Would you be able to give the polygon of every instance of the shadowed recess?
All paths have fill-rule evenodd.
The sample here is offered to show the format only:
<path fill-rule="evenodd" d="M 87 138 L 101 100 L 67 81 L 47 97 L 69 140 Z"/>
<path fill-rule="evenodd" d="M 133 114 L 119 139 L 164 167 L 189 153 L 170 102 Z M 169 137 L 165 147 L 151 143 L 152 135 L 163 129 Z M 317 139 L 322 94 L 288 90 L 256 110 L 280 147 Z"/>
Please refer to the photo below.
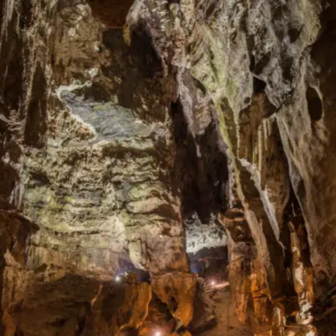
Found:
<path fill-rule="evenodd" d="M 93 15 L 99 19 L 99 20 L 110 28 L 114 28 L 116 29 L 120 28 L 124 25 L 128 12 L 134 1 L 132 0 L 88 0 L 88 4 L 90 5 L 92 9 Z"/>
<path fill-rule="evenodd" d="M 308 88 L 306 94 L 307 101 L 308 105 L 308 110 L 310 117 L 312 121 L 318 121 L 322 118 L 323 114 L 323 109 L 322 102 L 316 90 L 312 88 Z"/>

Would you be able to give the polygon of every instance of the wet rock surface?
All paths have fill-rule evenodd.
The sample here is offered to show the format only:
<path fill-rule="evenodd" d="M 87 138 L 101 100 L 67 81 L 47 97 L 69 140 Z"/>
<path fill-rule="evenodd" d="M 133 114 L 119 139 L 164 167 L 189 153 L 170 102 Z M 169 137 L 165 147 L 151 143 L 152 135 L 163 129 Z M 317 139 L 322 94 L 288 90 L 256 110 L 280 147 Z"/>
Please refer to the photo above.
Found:
<path fill-rule="evenodd" d="M 225 331 L 227 335 L 335 335 L 335 216 L 333 210 L 335 194 L 335 119 L 335 48 L 336 6 L 328 1 L 271 1 L 153 0 L 115 1 L 77 0 L 39 1 L 0 0 L 0 190 L 0 236 L 1 334 L 9 336 L 60 335 L 186 335 L 218 335 Z M 212 286 L 213 279 L 221 283 L 230 282 L 230 291 L 219 291 Z"/>

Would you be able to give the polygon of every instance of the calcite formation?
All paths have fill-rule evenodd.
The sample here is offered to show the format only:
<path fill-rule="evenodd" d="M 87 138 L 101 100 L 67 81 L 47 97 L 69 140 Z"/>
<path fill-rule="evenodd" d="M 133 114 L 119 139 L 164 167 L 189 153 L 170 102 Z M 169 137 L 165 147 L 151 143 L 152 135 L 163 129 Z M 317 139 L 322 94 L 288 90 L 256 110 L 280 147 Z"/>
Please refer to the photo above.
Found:
<path fill-rule="evenodd" d="M 254 1 L 232 0 L 0 0 L 0 299 L 0 335 L 10 336 L 177 335 L 226 335 L 332 336 L 336 334 L 336 307 L 335 216 L 332 204 L 336 201 L 335 161 L 336 95 L 333 85 L 336 79 L 336 4 L 325 0 Z M 216 285 L 228 279 L 231 291 L 220 294 Z"/>

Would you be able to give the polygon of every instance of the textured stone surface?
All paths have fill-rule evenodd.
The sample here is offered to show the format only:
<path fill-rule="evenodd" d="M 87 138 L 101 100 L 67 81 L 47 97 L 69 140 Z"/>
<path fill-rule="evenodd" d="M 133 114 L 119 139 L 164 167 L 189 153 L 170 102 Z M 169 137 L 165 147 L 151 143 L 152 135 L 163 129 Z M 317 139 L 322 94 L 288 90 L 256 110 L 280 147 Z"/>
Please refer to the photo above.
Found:
<path fill-rule="evenodd" d="M 0 62 L 6 75 L 2 87 L 2 120 L 3 133 L 1 169 L 8 176 L 1 191 L 1 200 L 4 209 L 12 208 L 33 223 L 33 230 L 21 244 L 21 236 L 17 233 L 18 246 L 4 251 L 3 289 L 6 294 L 2 301 L 5 334 L 12 335 L 16 332 L 31 335 L 74 335 L 79 332 L 91 334 L 116 334 L 121 330 L 140 327 L 146 317 L 152 288 L 144 282 L 124 290 L 111 284 L 117 275 L 130 270 L 142 269 L 158 276 L 176 271 L 188 273 L 188 265 L 184 245 L 180 201 L 172 180 L 174 147 L 168 116 L 168 107 L 161 102 L 162 86 L 158 80 L 161 67 L 145 30 L 133 34 L 134 41 L 130 48 L 123 43 L 121 30 L 110 30 L 96 20 L 96 13 L 84 2 L 64 2 L 23 5 L 6 1 L 3 14 L 1 52 L 26 55 L 22 65 L 24 73 L 12 71 L 7 61 Z M 14 93 L 9 86 L 15 87 L 16 75 L 24 76 L 26 82 L 21 92 Z M 10 48 L 4 45 L 16 35 L 19 41 Z M 182 303 L 193 305 L 193 291 Z M 3 225 L 15 230 L 15 221 Z M 31 16 L 27 22 L 23 15 Z M 8 144 L 17 150 L 9 150 Z M 133 315 L 129 316 L 130 307 Z"/>
<path fill-rule="evenodd" d="M 333 335 L 336 302 L 334 298 L 335 276 L 335 216 L 333 210 L 335 198 L 335 130 L 334 105 L 336 8 L 332 2 L 307 0 L 276 1 L 150 0 L 120 1 L 75 0 L 41 1 L 0 0 L 0 189 L 0 268 L 2 335 L 43 335 L 150 334 L 159 329 L 172 335 L 190 335 L 193 329 L 193 312 L 203 311 L 204 321 L 213 320 L 214 314 L 197 284 L 203 281 L 190 273 L 187 252 L 199 253 L 229 245 L 228 276 L 238 319 L 258 335 Z M 222 305 L 214 300 L 218 324 L 226 323 L 218 310 Z M 139 283 L 130 273 L 124 278 L 126 270 L 138 274 Z M 194 305 L 204 305 L 198 311 Z"/>
<path fill-rule="evenodd" d="M 231 295 L 230 291 L 227 291 L 214 294 L 213 299 L 215 303 L 215 313 L 217 317 L 217 323 L 215 327 L 198 334 L 204 336 L 218 336 L 222 335 L 235 336 L 251 336 L 253 335 L 249 329 L 249 327 L 239 321 L 235 312 L 235 305 Z"/>

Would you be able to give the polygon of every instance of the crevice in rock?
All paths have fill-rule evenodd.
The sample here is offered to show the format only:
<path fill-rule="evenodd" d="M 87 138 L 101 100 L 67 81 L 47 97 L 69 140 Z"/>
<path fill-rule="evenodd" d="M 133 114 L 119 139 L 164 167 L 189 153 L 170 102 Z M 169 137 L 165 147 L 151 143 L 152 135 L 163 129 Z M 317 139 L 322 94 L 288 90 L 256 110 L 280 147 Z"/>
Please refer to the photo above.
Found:
<path fill-rule="evenodd" d="M 110 29 L 104 31 L 102 40 L 104 48 L 111 53 L 111 60 L 109 65 L 102 66 L 102 72 L 104 76 L 112 81 L 112 85 L 108 86 L 108 91 L 110 95 L 116 95 L 118 98 L 118 104 L 123 107 L 132 109 L 135 114 L 145 121 L 159 120 L 163 122 L 165 118 L 162 103 L 164 93 L 161 80 L 163 72 L 162 63 L 154 47 L 152 38 L 144 24 L 139 23 L 132 33 L 130 48 L 125 44 L 121 31 Z M 143 100 L 145 96 L 148 101 L 145 104 Z M 151 103 L 155 108 L 149 109 Z"/>
<path fill-rule="evenodd" d="M 227 200 L 222 198 L 226 196 L 223 191 L 228 180 L 227 161 L 225 154 L 221 152 L 217 146 L 217 142 L 216 125 L 212 123 L 205 129 L 203 134 L 199 136 L 195 139 L 188 129 L 188 125 L 183 114 L 183 107 L 179 101 L 171 106 L 172 115 L 174 126 L 174 131 L 175 141 L 177 145 L 177 154 L 175 162 L 175 168 L 176 180 L 181 191 L 182 201 L 182 214 L 186 218 L 195 211 L 203 223 L 208 223 L 212 213 L 217 213 L 225 209 Z"/>
<path fill-rule="evenodd" d="M 47 83 L 44 71 L 41 64 L 39 63 L 35 71 L 32 86 L 32 91 L 28 107 L 27 114 L 27 118 L 25 128 L 25 141 L 28 146 L 32 146 L 38 148 L 44 145 L 44 139 L 47 129 Z"/>
<path fill-rule="evenodd" d="M 285 255 L 284 263 L 287 277 L 283 293 L 285 297 L 283 299 L 286 307 L 285 312 L 286 322 L 288 330 L 299 328 L 305 329 L 307 325 L 311 325 L 307 330 L 312 328 L 311 322 L 312 318 L 312 308 L 314 305 L 314 298 L 312 294 L 313 287 L 312 268 L 310 249 L 305 221 L 297 198 L 292 188 L 284 214 L 284 225 L 281 232 L 281 241 L 285 247 L 284 251 Z"/>
<path fill-rule="evenodd" d="M 20 29 L 24 29 L 28 27 L 32 24 L 32 14 L 33 7 L 31 1 L 32 0 L 24 0 L 26 1 L 21 1 L 21 7 L 22 5 L 21 12 L 19 23 Z"/>
<path fill-rule="evenodd" d="M 319 95 L 315 89 L 310 87 L 309 87 L 306 92 L 306 97 L 308 106 L 308 110 L 310 117 L 313 122 L 317 122 L 318 121 L 322 118 L 323 114 L 323 106 L 322 101 Z"/>
<path fill-rule="evenodd" d="M 254 93 L 259 94 L 264 92 L 267 84 L 262 80 L 254 76 L 253 79 L 253 87 Z"/>

